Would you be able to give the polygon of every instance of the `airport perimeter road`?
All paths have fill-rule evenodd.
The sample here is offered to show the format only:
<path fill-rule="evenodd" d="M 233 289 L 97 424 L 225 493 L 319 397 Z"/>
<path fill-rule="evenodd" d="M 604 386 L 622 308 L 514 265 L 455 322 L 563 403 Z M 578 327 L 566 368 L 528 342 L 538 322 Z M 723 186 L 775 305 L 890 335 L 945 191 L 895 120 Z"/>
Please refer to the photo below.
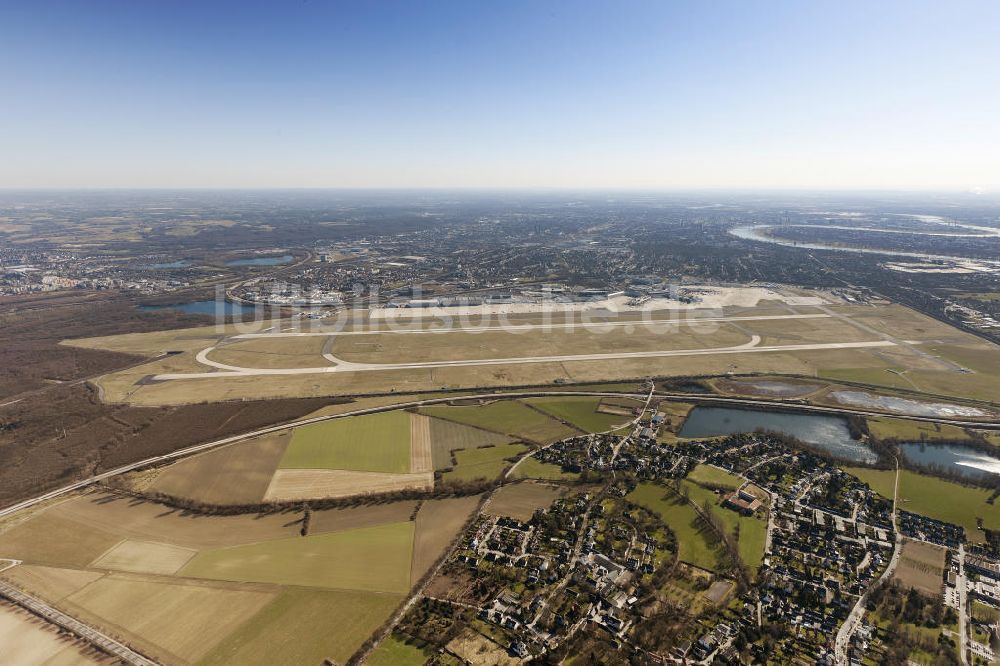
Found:
<path fill-rule="evenodd" d="M 157 666 L 157 662 L 151 660 L 103 633 L 50 606 L 39 599 L 27 594 L 7 583 L 0 581 L 0 597 L 6 598 L 45 620 L 73 634 L 126 663 L 136 666 Z"/>

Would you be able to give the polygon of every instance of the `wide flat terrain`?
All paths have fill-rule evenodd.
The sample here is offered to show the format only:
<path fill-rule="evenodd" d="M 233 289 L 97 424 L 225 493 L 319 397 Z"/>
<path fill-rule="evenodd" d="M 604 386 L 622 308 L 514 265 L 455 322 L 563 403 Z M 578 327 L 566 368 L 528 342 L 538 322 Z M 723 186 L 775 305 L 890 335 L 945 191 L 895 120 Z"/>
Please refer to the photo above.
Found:
<path fill-rule="evenodd" d="M 109 399 L 149 405 L 185 403 L 197 399 L 221 400 L 255 397 L 340 395 L 391 391 L 543 384 L 558 380 L 584 382 L 626 379 L 654 375 L 673 376 L 737 373 L 789 374 L 859 381 L 944 394 L 1000 399 L 1000 389 L 993 380 L 999 363 L 994 346 L 899 305 L 853 305 L 832 301 L 822 306 L 809 295 L 807 299 L 763 300 L 752 306 L 650 313 L 648 322 L 636 321 L 643 313 L 608 313 L 594 318 L 601 327 L 555 319 L 552 325 L 539 328 L 539 316 L 515 317 L 506 331 L 496 324 L 469 322 L 445 332 L 427 333 L 438 321 L 422 320 L 395 323 L 392 330 L 363 316 L 346 331 L 294 329 L 291 322 L 262 322 L 260 328 L 271 332 L 249 334 L 234 327 L 197 329 L 74 340 L 70 344 L 154 356 L 166 350 L 181 352 L 98 380 Z"/>
<path fill-rule="evenodd" d="M 440 558 L 479 504 L 479 496 L 422 502 L 391 502 L 310 512 L 308 536 L 302 536 L 302 511 L 268 515 L 194 516 L 159 505 L 92 492 L 54 503 L 16 520 L 0 523 L 0 558 L 17 558 L 23 562 L 0 573 L 0 577 L 97 628 L 122 639 L 167 664 L 224 663 L 320 663 L 327 656 L 344 663 L 401 602 L 411 585 Z M 6 617 L 0 607 L 0 631 L 31 632 Z M 32 663 L 46 663 L 44 654 L 33 652 Z M 39 636 L 32 649 L 49 649 Z M 60 661 L 58 654 L 50 666 L 86 661 Z"/>
<path fill-rule="evenodd" d="M 286 431 L 257 438 L 181 460 L 163 469 L 154 480 L 150 489 L 175 496 L 190 498 L 212 504 L 249 504 L 261 501 L 282 458 L 292 434 Z"/>
<path fill-rule="evenodd" d="M 295 537 L 255 544 L 203 551 L 190 561 L 179 573 L 187 577 L 237 581 L 245 581 L 366 591 L 403 593 L 409 588 L 410 568 L 414 531 L 413 522 L 408 521 L 307 537 Z"/>
<path fill-rule="evenodd" d="M 280 469 L 332 469 L 392 473 L 410 473 L 410 415 L 402 410 L 329 421 L 296 428 L 289 444 L 279 464 Z"/>

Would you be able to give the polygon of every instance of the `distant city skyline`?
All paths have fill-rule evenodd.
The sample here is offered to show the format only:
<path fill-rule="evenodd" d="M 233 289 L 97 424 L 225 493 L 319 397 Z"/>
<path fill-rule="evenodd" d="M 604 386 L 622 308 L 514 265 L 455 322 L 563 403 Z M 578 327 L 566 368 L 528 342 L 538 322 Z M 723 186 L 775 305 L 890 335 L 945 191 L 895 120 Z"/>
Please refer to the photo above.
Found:
<path fill-rule="evenodd" d="M 614 2 L 399 3 L 395 2 L 206 3 L 77 2 L 33 3 L 18 0 L 0 5 L 0 83 L 5 93 L 0 109 L 0 188 L 408 188 L 662 190 L 1000 190 L 1000 40 L 1000 4 L 993 2 Z"/>

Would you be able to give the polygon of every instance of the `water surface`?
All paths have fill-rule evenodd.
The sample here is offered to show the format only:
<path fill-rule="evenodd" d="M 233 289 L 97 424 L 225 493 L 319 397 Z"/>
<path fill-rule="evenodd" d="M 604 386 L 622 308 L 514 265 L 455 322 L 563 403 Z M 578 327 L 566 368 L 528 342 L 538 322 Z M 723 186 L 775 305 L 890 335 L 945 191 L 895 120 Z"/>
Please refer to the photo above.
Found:
<path fill-rule="evenodd" d="M 845 419 L 835 416 L 787 413 L 730 408 L 699 406 L 692 410 L 679 433 L 682 437 L 701 438 L 751 432 L 761 429 L 784 433 L 836 456 L 858 462 L 875 462 L 878 456 L 866 445 L 852 438 Z"/>
<path fill-rule="evenodd" d="M 988 479 L 1000 475 L 1000 457 L 982 452 L 974 448 L 957 444 L 934 444 L 922 443 L 902 443 L 899 447 L 904 457 L 913 464 L 924 466 L 937 466 L 950 473 L 956 473 L 967 479 L 976 480 Z"/>

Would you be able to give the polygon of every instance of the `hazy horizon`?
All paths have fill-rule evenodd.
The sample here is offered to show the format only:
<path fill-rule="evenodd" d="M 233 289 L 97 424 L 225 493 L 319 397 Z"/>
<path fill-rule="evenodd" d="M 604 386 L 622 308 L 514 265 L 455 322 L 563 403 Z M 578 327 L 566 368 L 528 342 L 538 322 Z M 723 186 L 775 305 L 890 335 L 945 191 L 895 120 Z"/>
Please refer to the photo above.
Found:
<path fill-rule="evenodd" d="M 9 64 L 0 81 L 11 94 L 0 108 L 0 121 L 9 129 L 0 136 L 0 189 L 249 189 L 642 191 L 659 192 L 960 192 L 1000 190 L 1000 93 L 989 74 L 1000 66 L 1000 44 L 995 40 L 1000 4 L 976 1 L 942 4 L 896 0 L 882 3 L 588 2 L 473 4 L 342 3 L 316 4 L 65 2 L 50 6 L 14 1 L 0 8 L 0 53 Z"/>

